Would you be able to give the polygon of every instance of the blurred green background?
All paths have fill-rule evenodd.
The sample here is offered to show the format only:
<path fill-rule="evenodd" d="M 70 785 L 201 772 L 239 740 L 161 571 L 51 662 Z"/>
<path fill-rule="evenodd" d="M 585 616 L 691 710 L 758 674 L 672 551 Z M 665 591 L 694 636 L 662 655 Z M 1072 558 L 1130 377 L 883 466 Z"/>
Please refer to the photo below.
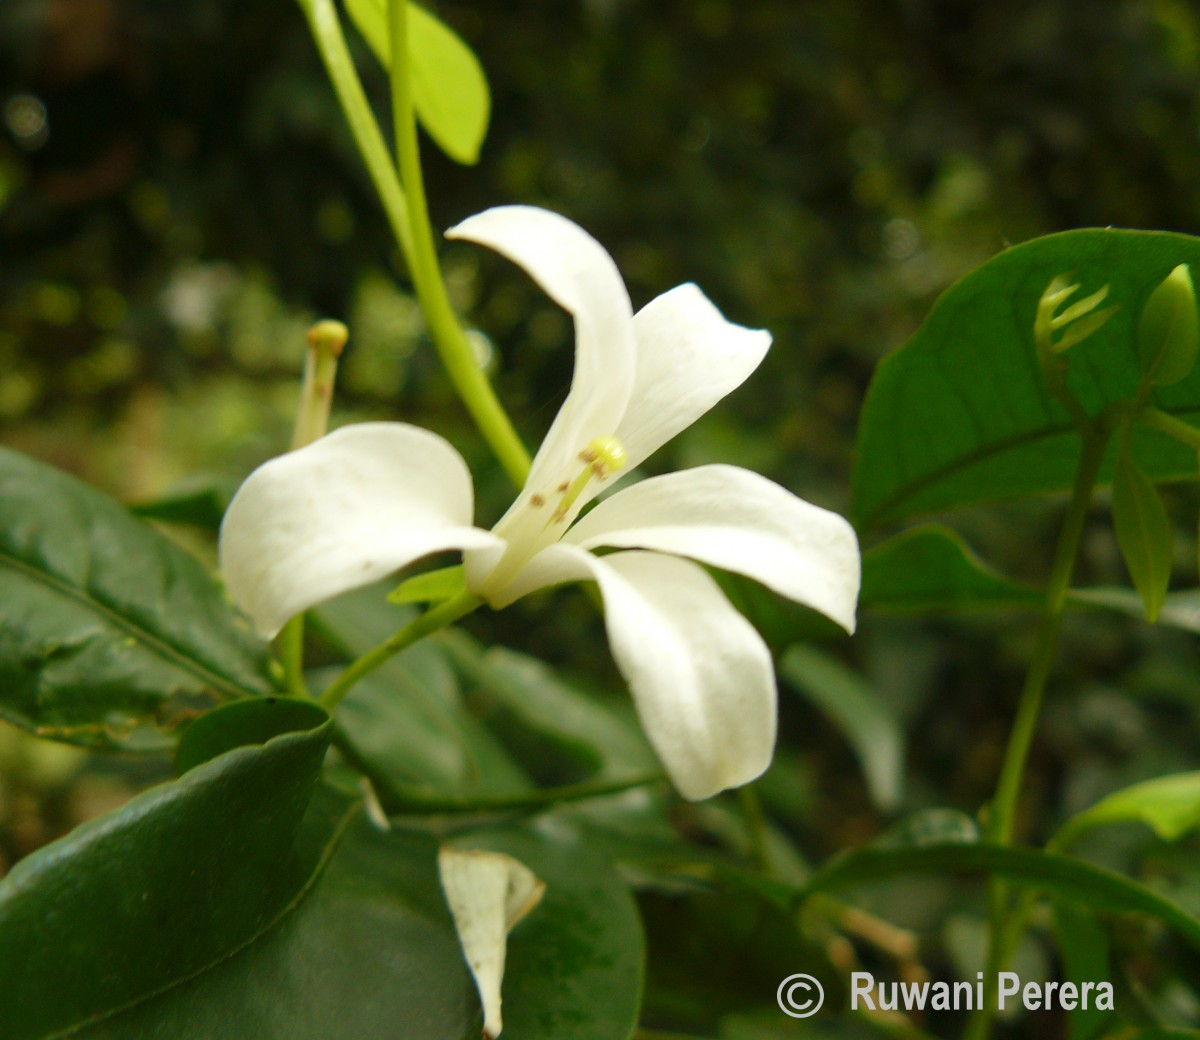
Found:
<path fill-rule="evenodd" d="M 496 203 L 550 206 L 584 225 L 615 255 L 637 307 L 680 281 L 696 280 L 732 321 L 772 330 L 775 347 L 750 383 L 648 464 L 654 469 L 723 459 L 762 471 L 815 502 L 845 510 L 857 414 L 875 362 L 905 341 L 942 288 L 1008 244 L 1069 227 L 1114 225 L 1200 233 L 1200 8 L 1186 0 L 1007 0 L 804 0 L 527 0 L 506 5 L 447 1 L 433 6 L 479 54 L 493 87 L 493 124 L 478 167 L 462 168 L 425 147 L 431 214 L 439 228 Z M 286 1 L 3 0 L 0 28 L 0 442 L 71 470 L 131 504 L 198 487 L 232 488 L 254 465 L 287 447 L 305 326 L 319 316 L 344 318 L 352 329 L 334 419 L 399 418 L 439 430 L 467 455 L 478 480 L 480 521 L 497 518 L 510 493 L 438 369 L 398 258 L 296 7 Z M 1071 623 L 1032 769 L 1024 835 L 1043 838 L 1056 821 L 1122 783 L 1199 764 L 1200 696 L 1193 639 L 1098 615 Z M 902 810 L 945 805 L 973 813 L 990 795 L 1032 635 L 1029 618 L 1006 616 L 921 620 L 865 616 L 859 637 L 824 647 L 864 673 L 910 734 Z M 485 335 L 499 392 L 532 446 L 548 425 L 571 377 L 571 323 L 509 264 L 457 244 L 442 253 L 459 311 Z M 876 834 L 892 818 L 871 804 L 852 753 L 825 716 L 784 687 L 780 762 L 764 794 L 785 831 L 813 861 Z M 0 868 L 164 770 L 162 763 L 92 762 L 0 728 Z M 470 622 L 474 631 L 606 683 L 614 678 L 590 602 L 576 593 Z M 1024 502 L 953 517 L 985 557 L 1016 578 L 1044 578 L 1059 505 Z M 1124 582 L 1105 509 L 1095 509 L 1081 567 L 1086 581 Z M 1179 852 L 1138 841 L 1137 861 L 1200 909 L 1200 877 L 1178 866 Z M 1180 531 L 1176 587 L 1194 586 L 1196 494 L 1171 492 Z M 360 39 L 348 30 L 379 112 L 387 86 Z M 767 634 L 785 646 L 803 621 L 768 603 Z M 1098 859 L 1130 868 L 1131 839 L 1094 850 Z M 211 560 L 211 535 L 176 526 L 178 536 Z"/>

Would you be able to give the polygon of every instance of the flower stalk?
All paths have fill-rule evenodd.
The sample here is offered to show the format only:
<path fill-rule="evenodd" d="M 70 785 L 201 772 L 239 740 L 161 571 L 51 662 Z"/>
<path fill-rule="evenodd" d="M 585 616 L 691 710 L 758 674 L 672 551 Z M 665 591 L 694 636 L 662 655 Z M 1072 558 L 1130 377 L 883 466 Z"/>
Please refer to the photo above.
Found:
<path fill-rule="evenodd" d="M 405 260 L 436 349 L 449 378 L 487 443 L 514 484 L 521 487 L 529 470 L 529 455 L 481 367 L 451 306 L 437 258 L 421 172 L 408 62 L 407 3 L 389 3 L 389 30 L 392 42 L 391 81 L 397 164 L 393 162 L 350 55 L 332 0 L 299 0 L 342 109 Z"/>

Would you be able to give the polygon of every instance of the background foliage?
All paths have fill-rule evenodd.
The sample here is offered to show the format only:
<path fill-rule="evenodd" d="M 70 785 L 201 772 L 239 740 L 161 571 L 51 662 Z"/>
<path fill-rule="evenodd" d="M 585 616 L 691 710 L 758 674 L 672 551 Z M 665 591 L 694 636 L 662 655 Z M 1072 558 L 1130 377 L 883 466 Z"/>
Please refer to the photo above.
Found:
<path fill-rule="evenodd" d="M 936 0 L 681 2 L 538 0 L 505 6 L 448 2 L 435 7 L 477 50 L 493 87 L 494 119 L 477 168 L 462 168 L 425 149 L 434 221 L 444 227 L 495 202 L 533 202 L 565 212 L 611 249 L 638 305 L 682 280 L 696 280 L 732 320 L 772 329 L 776 345 L 749 385 L 650 464 L 735 460 L 846 513 L 856 417 L 876 362 L 910 335 L 940 290 L 1006 245 L 1065 228 L 1112 225 L 1200 232 L 1200 13 L 1184 0 L 1099 0 L 968 5 Z M 448 434 L 479 474 L 481 520 L 494 519 L 509 493 L 439 372 L 386 230 L 294 4 L 271 0 L 250 7 L 225 0 L 7 0 L 0 16 L 0 440 L 136 503 L 196 487 L 226 489 L 287 443 L 304 327 L 316 315 L 344 317 L 353 329 L 335 418 L 402 417 Z M 842 735 L 846 722 L 796 694 L 812 685 L 812 662 L 793 655 L 781 673 L 781 752 L 762 789 L 786 861 L 796 869 L 878 834 L 903 813 L 934 806 L 972 813 L 990 796 L 1031 636 L 1028 614 L 1017 610 L 924 620 L 870 613 L 854 643 L 831 642 L 821 649 L 863 676 L 902 745 L 904 785 L 857 761 L 867 738 Z M 1072 619 L 1031 770 L 1021 833 L 1043 840 L 1071 813 L 1135 779 L 1198 766 L 1195 637 L 1104 614 Z M 647 1022 L 752 1037 L 763 982 L 803 969 L 811 954 L 765 920 L 753 897 L 714 906 L 663 885 L 640 897 L 650 955 Z M 500 393 L 533 444 L 549 422 L 570 378 L 569 321 L 502 262 L 458 245 L 443 251 L 460 310 L 487 333 Z M 88 759 L 0 730 L 0 867 L 169 770 L 165 761 Z M 586 686 L 615 685 L 591 603 L 570 594 L 467 623 L 473 635 L 559 664 Z M 874 907 L 920 935 L 934 970 L 965 971 L 980 946 L 979 890 L 940 883 L 891 882 Z M 1038 502 L 978 509 L 952 518 L 973 548 L 1009 579 L 1043 581 L 1060 504 Z M 1160 843 L 1130 829 L 1080 839 L 1090 858 L 1152 881 L 1200 911 L 1200 880 L 1187 845 Z M 1125 582 L 1106 512 L 1098 509 L 1084 546 L 1081 575 L 1090 585 Z M 1174 587 L 1195 586 L 1194 491 L 1168 494 L 1179 528 Z M 735 802 L 678 808 L 682 826 L 717 844 L 731 829 Z M 764 634 L 783 650 L 806 621 L 757 596 Z M 170 532 L 208 560 L 212 539 L 194 524 Z M 387 96 L 382 76 L 363 60 L 376 100 Z M 543 778 L 572 779 L 559 763 L 538 763 Z"/>

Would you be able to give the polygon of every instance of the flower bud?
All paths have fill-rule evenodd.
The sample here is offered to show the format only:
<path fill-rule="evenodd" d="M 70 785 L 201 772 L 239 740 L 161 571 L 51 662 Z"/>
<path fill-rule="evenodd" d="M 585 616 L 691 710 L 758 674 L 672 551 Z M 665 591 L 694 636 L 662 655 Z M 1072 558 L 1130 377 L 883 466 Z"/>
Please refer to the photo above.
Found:
<path fill-rule="evenodd" d="M 1195 365 L 1200 338 L 1194 288 L 1187 264 L 1180 264 L 1155 288 L 1144 308 L 1138 330 L 1139 359 L 1144 378 L 1150 385 L 1164 386 L 1176 383 L 1186 377 Z"/>

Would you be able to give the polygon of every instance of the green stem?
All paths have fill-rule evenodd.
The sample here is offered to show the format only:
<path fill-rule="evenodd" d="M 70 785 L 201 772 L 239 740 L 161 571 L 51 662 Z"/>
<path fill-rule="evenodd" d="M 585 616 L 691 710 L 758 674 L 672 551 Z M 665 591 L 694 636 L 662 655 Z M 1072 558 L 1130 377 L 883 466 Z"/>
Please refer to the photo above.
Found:
<path fill-rule="evenodd" d="M 398 175 L 347 48 L 333 0 L 299 0 L 339 102 L 405 260 L 437 350 L 451 380 L 480 431 L 516 486 L 522 486 L 529 470 L 529 456 L 475 357 L 449 302 L 437 260 L 420 171 L 407 60 L 392 61 L 393 101 L 397 131 Z M 406 4 L 389 4 L 391 32 L 400 38 L 401 46 L 393 39 L 392 54 L 407 56 Z M 409 189 L 407 197 L 400 178 Z"/>
<path fill-rule="evenodd" d="M 319 697 L 320 706 L 331 712 L 353 686 L 392 657 L 421 639 L 450 624 L 476 609 L 483 602 L 469 592 L 464 592 L 425 612 L 383 642 L 354 661 Z"/>
<path fill-rule="evenodd" d="M 990 806 L 985 836 L 989 842 L 1007 846 L 1013 843 L 1017 809 L 1026 766 L 1044 698 L 1045 688 L 1055 657 L 1076 558 L 1098 473 L 1110 439 L 1112 419 L 1106 416 L 1086 428 L 1082 454 L 1053 559 L 1034 648 L 1005 755 L 995 797 Z M 990 936 L 983 1008 L 973 1018 L 965 1035 L 971 1040 L 983 1040 L 987 1035 L 994 1015 L 996 975 L 1005 967 L 1022 932 L 1024 914 L 1012 913 L 1007 884 L 993 880 L 988 885 Z"/>
<path fill-rule="evenodd" d="M 401 183 L 406 187 L 412 247 L 409 263 L 415 286 L 441 360 L 451 380 L 504 469 L 517 487 L 522 487 L 530 469 L 530 458 L 481 368 L 450 303 L 440 269 L 429 216 L 420 161 L 415 112 L 412 99 L 407 20 L 407 0 L 387 0 L 391 59 L 391 90 L 396 153 Z"/>
<path fill-rule="evenodd" d="M 311 697 L 303 673 L 303 653 L 304 613 L 296 615 L 287 622 L 277 638 L 277 645 L 284 672 L 284 686 L 289 693 L 298 697 Z"/>
<path fill-rule="evenodd" d="M 333 0 L 298 0 L 304 13 L 344 115 L 407 264 L 411 267 L 414 253 L 407 202 L 387 147 L 366 97 L 344 37 Z"/>
<path fill-rule="evenodd" d="M 746 821 L 750 848 L 755 862 L 763 874 L 769 877 L 773 875 L 768 826 L 761 802 L 752 784 L 746 784 L 739 788 L 738 793 Z"/>
<path fill-rule="evenodd" d="M 1153 407 L 1145 407 L 1138 412 L 1136 418 L 1142 424 L 1159 431 L 1194 450 L 1200 451 L 1200 430 L 1170 414 Z"/>

